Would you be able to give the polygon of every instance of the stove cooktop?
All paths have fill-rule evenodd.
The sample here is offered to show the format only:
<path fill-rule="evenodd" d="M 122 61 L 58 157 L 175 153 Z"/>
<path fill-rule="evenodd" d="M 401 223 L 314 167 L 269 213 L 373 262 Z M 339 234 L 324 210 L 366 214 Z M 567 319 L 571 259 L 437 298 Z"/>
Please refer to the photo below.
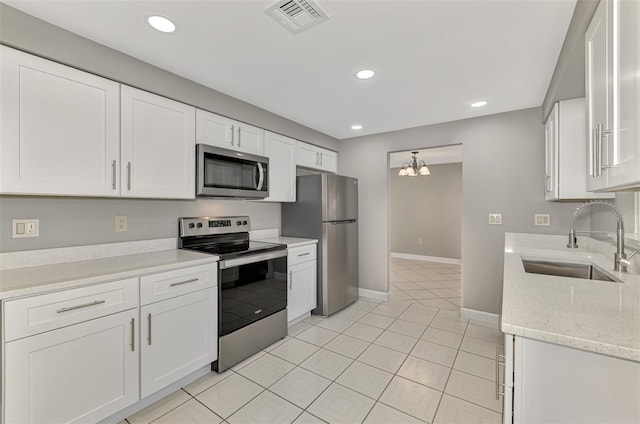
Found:
<path fill-rule="evenodd" d="M 225 260 L 243 256 L 257 254 L 286 249 L 286 245 L 272 243 L 253 241 L 249 241 L 235 244 L 229 243 L 213 243 L 187 246 L 181 248 L 205 253 L 214 254 Z"/>

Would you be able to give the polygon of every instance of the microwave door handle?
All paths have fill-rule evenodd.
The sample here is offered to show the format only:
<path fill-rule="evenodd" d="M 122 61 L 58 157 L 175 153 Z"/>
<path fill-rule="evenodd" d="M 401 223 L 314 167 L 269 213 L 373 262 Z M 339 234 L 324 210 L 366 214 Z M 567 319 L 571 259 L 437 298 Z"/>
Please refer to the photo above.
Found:
<path fill-rule="evenodd" d="M 259 192 L 262 188 L 264 181 L 264 170 L 262 164 L 263 163 L 257 163 L 258 171 L 258 176 L 257 189 Z"/>

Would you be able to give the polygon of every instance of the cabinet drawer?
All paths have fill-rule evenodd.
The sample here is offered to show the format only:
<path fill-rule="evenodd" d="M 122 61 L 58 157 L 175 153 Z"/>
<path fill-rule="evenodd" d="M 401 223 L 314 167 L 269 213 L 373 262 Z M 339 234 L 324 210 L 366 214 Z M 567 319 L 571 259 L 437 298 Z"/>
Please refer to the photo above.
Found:
<path fill-rule="evenodd" d="M 55 329 L 134 308 L 138 307 L 138 278 L 130 278 L 111 282 L 88 286 L 46 294 L 15 300 L 7 301 L 4 305 L 5 333 L 5 342 Z"/>
<path fill-rule="evenodd" d="M 300 247 L 293 248 L 288 250 L 288 267 L 296 264 L 305 262 L 316 259 L 317 246 L 314 242 L 314 244 Z"/>
<path fill-rule="evenodd" d="M 144 305 L 215 286 L 217 285 L 217 264 L 209 264 L 179 269 L 145 276 L 141 277 L 140 290 L 140 304 Z"/>

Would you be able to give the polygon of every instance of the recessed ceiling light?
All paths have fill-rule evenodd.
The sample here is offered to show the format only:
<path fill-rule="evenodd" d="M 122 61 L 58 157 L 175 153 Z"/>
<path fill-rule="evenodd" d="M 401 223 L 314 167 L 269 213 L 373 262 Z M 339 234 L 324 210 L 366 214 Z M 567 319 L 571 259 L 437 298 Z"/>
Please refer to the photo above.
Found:
<path fill-rule="evenodd" d="M 362 79 L 369 79 L 373 77 L 375 75 L 375 71 L 374 71 L 370 69 L 364 69 L 356 73 L 357 78 Z"/>
<path fill-rule="evenodd" d="M 354 125 L 352 125 L 351 128 L 353 130 L 360 130 L 364 127 L 362 125 L 356 124 Z"/>
<path fill-rule="evenodd" d="M 488 103 L 485 101 L 478 101 L 473 103 L 469 106 L 476 108 L 481 107 L 486 105 Z"/>
<path fill-rule="evenodd" d="M 168 33 L 174 32 L 176 28 L 175 24 L 172 21 L 165 17 L 156 15 L 148 17 L 148 23 L 155 29 L 161 32 Z"/>

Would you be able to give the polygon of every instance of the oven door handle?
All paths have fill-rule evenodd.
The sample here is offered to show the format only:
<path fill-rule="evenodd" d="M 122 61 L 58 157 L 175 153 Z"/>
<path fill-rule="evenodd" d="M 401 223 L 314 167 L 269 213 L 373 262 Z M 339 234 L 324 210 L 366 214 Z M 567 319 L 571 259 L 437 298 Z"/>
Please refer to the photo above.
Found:
<path fill-rule="evenodd" d="M 244 257 L 236 258 L 219 262 L 219 269 L 226 269 L 234 267 L 248 264 L 287 256 L 287 249 L 277 250 L 277 251 L 254 255 L 248 255 Z"/>

